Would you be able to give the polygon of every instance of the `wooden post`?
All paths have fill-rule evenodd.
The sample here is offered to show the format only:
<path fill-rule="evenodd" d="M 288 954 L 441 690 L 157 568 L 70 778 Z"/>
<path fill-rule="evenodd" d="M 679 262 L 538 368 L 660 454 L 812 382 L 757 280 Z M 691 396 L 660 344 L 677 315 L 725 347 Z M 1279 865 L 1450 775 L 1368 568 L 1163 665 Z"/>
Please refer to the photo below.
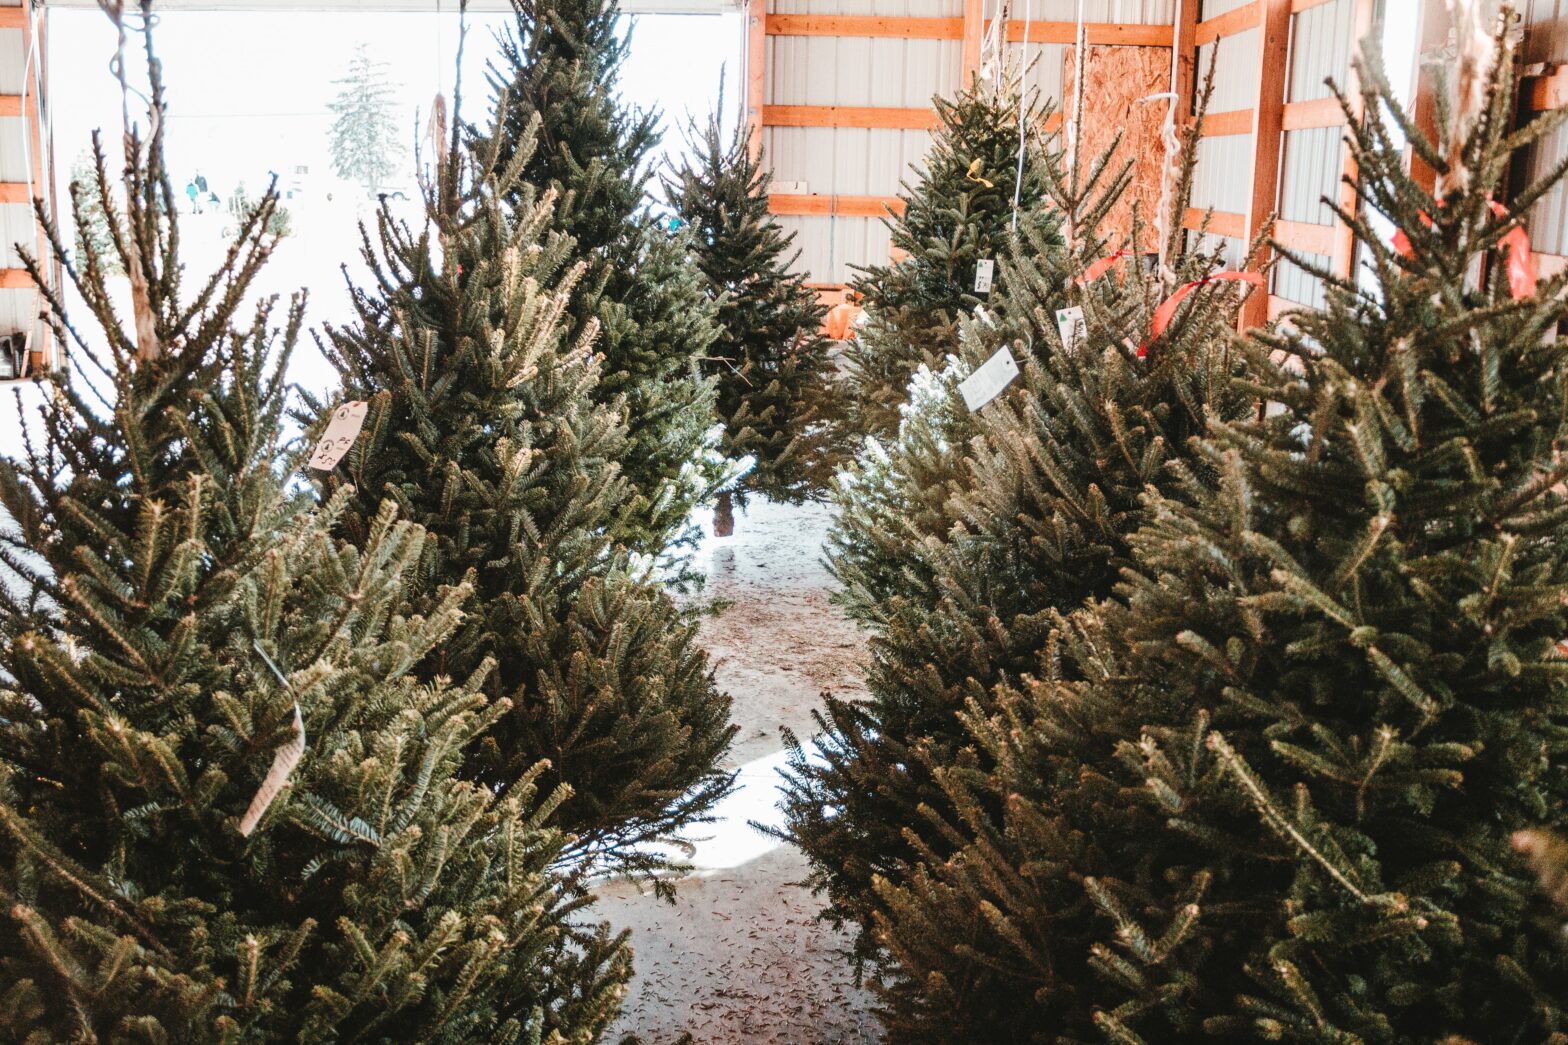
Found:
<path fill-rule="evenodd" d="M 1254 107 L 1253 132 L 1252 190 L 1246 225 L 1246 239 L 1249 244 L 1275 213 L 1277 201 L 1292 9 L 1291 0 L 1263 0 L 1259 45 L 1259 84 L 1257 101 Z M 1267 321 L 1268 294 L 1256 290 L 1248 297 L 1241 319 L 1244 327 L 1261 325 Z M 1260 265 L 1267 261 L 1267 255 L 1257 259 Z"/>
<path fill-rule="evenodd" d="M 963 17 L 962 66 L 961 89 L 968 87 L 980 69 L 982 40 L 984 28 L 984 0 L 965 0 Z"/>
<path fill-rule="evenodd" d="M 1336 220 L 1333 259 L 1333 271 L 1347 277 L 1353 273 L 1355 264 L 1355 238 L 1350 226 Z M 1344 152 L 1341 181 L 1338 192 L 1338 201 L 1342 210 L 1354 215 L 1359 207 L 1355 184 L 1358 178 L 1358 168 L 1347 141 L 1341 145 Z M 1371 33 L 1374 25 L 1374 0 L 1356 0 L 1352 14 L 1351 41 L 1352 56 L 1358 53 L 1362 43 Z M 1350 105 L 1352 123 L 1359 122 L 1363 114 L 1359 80 L 1351 63 L 1344 88 Z M 1351 131 L 1346 127 L 1346 138 Z"/>
<path fill-rule="evenodd" d="M 763 107 L 765 103 L 766 67 L 766 0 L 748 0 L 747 48 L 746 53 L 746 118 L 748 122 L 750 151 L 753 159 L 761 159 L 763 139 Z"/>
<path fill-rule="evenodd" d="M 1173 27 L 1174 66 L 1175 122 L 1178 130 L 1191 120 L 1195 81 L 1196 55 L 1196 30 L 1200 0 L 1178 0 L 1179 7 L 1177 24 Z"/>
<path fill-rule="evenodd" d="M 1414 119 L 1417 129 L 1430 140 L 1436 135 L 1436 103 L 1434 79 L 1423 68 L 1422 60 L 1427 53 L 1442 48 L 1447 41 L 1450 22 L 1443 0 L 1426 0 L 1421 6 L 1421 34 L 1416 61 L 1416 94 L 1414 100 Z M 1407 147 L 1408 165 L 1412 178 L 1428 192 L 1435 191 L 1437 173 L 1411 149 Z"/>

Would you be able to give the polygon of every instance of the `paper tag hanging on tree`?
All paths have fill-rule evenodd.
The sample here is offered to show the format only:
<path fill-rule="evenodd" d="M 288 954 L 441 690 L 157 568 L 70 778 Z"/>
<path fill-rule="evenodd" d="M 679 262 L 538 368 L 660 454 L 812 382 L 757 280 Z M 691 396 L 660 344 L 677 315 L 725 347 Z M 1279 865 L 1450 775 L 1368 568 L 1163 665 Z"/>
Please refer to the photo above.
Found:
<path fill-rule="evenodd" d="M 1061 340 L 1065 349 L 1072 350 L 1086 338 L 1086 328 L 1082 306 L 1073 306 L 1056 310 L 1055 316 Z"/>
<path fill-rule="evenodd" d="M 331 471 L 349 450 L 361 431 L 367 414 L 368 406 L 367 401 L 350 401 L 337 408 L 308 462 L 308 468 L 324 471 Z"/>
<path fill-rule="evenodd" d="M 958 389 L 971 412 L 976 411 L 994 398 L 1018 376 L 1019 368 L 1009 349 L 1004 346 L 995 354 L 958 385 Z"/>
<path fill-rule="evenodd" d="M 294 736 L 276 750 L 272 765 L 252 800 L 238 827 L 239 833 L 246 838 L 253 832 L 272 802 L 285 785 L 294 768 L 301 759 L 305 750 L 305 735 L 300 707 L 296 702 L 293 707 L 293 720 Z"/>
<path fill-rule="evenodd" d="M 980 259 L 977 264 L 974 288 L 976 293 L 989 293 L 993 286 L 995 263 L 994 259 Z"/>

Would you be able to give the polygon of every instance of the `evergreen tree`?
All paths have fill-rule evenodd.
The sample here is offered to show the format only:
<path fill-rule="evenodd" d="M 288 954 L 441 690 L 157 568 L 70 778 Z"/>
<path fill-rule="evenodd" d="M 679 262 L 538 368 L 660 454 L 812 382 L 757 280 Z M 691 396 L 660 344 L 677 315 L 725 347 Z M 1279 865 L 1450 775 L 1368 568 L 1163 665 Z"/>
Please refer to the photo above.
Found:
<path fill-rule="evenodd" d="M 891 437 L 896 430 L 909 379 L 920 364 L 936 367 L 958 348 L 960 319 L 999 295 L 1000 277 L 989 292 L 976 292 L 977 270 L 982 261 L 998 262 L 1007 249 L 1016 213 L 1029 214 L 1044 201 L 1044 158 L 1038 129 L 1045 116 L 1031 94 L 1025 107 L 1019 105 L 1020 82 L 1010 77 L 1003 88 L 977 77 L 952 99 L 934 99 L 939 123 L 928 155 L 914 185 L 904 184 L 902 215 L 888 220 L 897 261 L 864 269 L 852 285 L 861 295 L 868 322 L 846 351 L 852 410 L 848 425 L 857 436 Z"/>
<path fill-rule="evenodd" d="M 356 46 L 344 76 L 334 82 L 339 91 L 327 106 L 335 116 L 330 132 L 330 149 L 334 169 L 339 177 L 361 184 L 370 196 L 376 196 L 382 184 L 396 172 L 398 159 L 403 151 L 394 115 L 396 110 L 387 63 L 373 60 L 365 43 Z"/>
<path fill-rule="evenodd" d="M 613 524 L 629 493 L 616 464 L 625 457 L 626 434 L 617 413 L 593 401 L 601 367 L 591 352 L 596 330 L 569 337 L 568 307 L 583 266 L 567 269 L 571 240 L 552 230 L 554 196 L 522 190 L 509 208 L 504 201 L 529 153 L 520 150 L 500 168 L 498 140 L 475 138 L 458 125 L 427 196 L 425 222 L 412 228 L 383 206 L 363 248 L 373 282 L 353 291 L 356 322 L 328 330 L 323 350 L 341 373 L 344 399 L 369 401 L 364 437 L 322 483 L 325 497 L 350 482 L 357 491 L 342 519 L 343 532 L 356 544 L 368 539 L 381 497 L 432 534 L 421 569 L 430 587 L 413 604 L 420 613 L 443 585 L 472 581 L 476 593 L 468 615 L 451 640 L 418 665 L 420 678 L 466 677 L 493 662 L 482 691 L 498 706 L 511 705 L 469 759 L 467 772 L 485 785 L 504 785 L 542 758 L 550 762 L 543 781 L 570 787 L 556 820 L 575 837 L 567 858 L 583 865 L 606 862 L 631 870 L 656 870 L 662 862 L 641 845 L 701 819 L 730 783 L 716 767 L 730 743 L 729 699 L 717 691 L 691 621 L 611 540 Z"/>
<path fill-rule="evenodd" d="M 1055 615 L 1110 592 L 1142 513 L 1140 494 L 1175 482 L 1186 442 L 1211 416 L 1236 417 L 1253 410 L 1253 399 L 1232 388 L 1228 333 L 1234 326 L 1238 296 L 1230 283 L 1205 288 L 1158 337 L 1152 331 L 1155 309 L 1179 287 L 1217 269 L 1218 257 L 1183 250 L 1184 230 L 1173 222 L 1164 243 L 1165 266 L 1145 265 L 1137 255 L 1084 281 L 1086 269 L 1127 245 L 1109 243 L 1096 231 L 1131 179 L 1131 161 L 1113 163 L 1115 144 L 1084 174 L 1052 165 L 1044 172 L 1055 215 L 1025 224 L 1005 268 L 1004 325 L 1024 335 L 1012 350 L 1023 362 L 1022 387 L 971 415 L 948 384 L 930 418 L 965 418 L 969 436 L 961 441 L 944 437 L 963 428 L 924 421 L 917 394 L 901 433 L 896 484 L 887 484 L 868 467 L 841 495 L 831 552 L 849 610 L 872 629 L 868 703 L 829 702 L 819 760 L 796 755 L 790 768 L 790 835 L 813 859 L 813 881 L 829 895 L 829 916 L 859 927 L 859 955 L 882 964 L 886 1023 L 897 1040 L 1016 1040 L 1014 983 L 985 965 L 982 943 L 989 929 L 980 906 L 939 912 L 980 956 L 949 951 L 940 988 L 913 976 L 909 964 L 934 961 L 899 935 L 887 898 L 917 887 L 920 859 L 944 860 L 954 852 L 970 796 L 961 805 L 947 786 L 991 769 L 993 753 L 977 747 L 960 717 L 965 708 L 991 710 L 993 688 L 1039 671 Z M 1193 128 L 1172 174 L 1173 213 L 1185 211 L 1199 131 Z M 1055 310 L 1070 303 L 1084 309 L 1085 336 L 1062 343 Z M 1059 220 L 1073 236 L 1074 248 L 1063 251 L 1054 232 Z M 972 1036 L 932 1037 L 962 1019 Z M 1129 242 L 1147 239 L 1136 220 Z"/>
<path fill-rule="evenodd" d="M 717 382 L 717 412 L 724 425 L 723 454 L 733 460 L 750 457 L 754 463 L 735 488 L 743 507 L 749 493 L 760 493 L 778 502 L 797 503 L 824 490 L 838 455 L 834 453 L 835 381 L 821 328 L 826 311 L 800 274 L 789 271 L 799 254 L 769 215 L 767 195 L 771 176 L 751 149 L 749 129 L 740 125 L 727 138 L 721 129 L 722 91 L 718 108 L 701 131 L 691 135 L 694 155 L 680 164 L 664 182 L 669 204 L 692 233 L 695 261 L 718 308 L 719 335 L 708 352 L 706 370 Z M 731 492 L 721 492 L 714 527 L 721 537 L 732 531 Z"/>
<path fill-rule="evenodd" d="M 524 153 L 518 183 L 507 191 L 511 201 L 523 203 L 540 193 L 553 190 L 557 199 L 556 228 L 570 238 L 585 268 L 570 309 L 572 339 L 597 324 L 602 375 L 594 393 L 598 402 L 622 410 L 628 433 L 620 463 L 634 494 L 623 509 L 622 537 L 636 550 L 659 557 L 694 540 L 689 514 L 730 477 L 718 453 L 713 381 L 701 373 L 701 362 L 719 334 L 714 303 L 708 299 L 704 277 L 691 263 L 689 240 L 662 227 L 645 210 L 650 154 L 660 141 L 658 112 L 627 108 L 619 99 L 619 73 L 630 43 L 618 24 L 618 0 L 513 0 L 518 22 L 502 36 L 499 62 L 491 69 L 503 166 Z"/>
<path fill-rule="evenodd" d="M 976 969 L 1006 988 L 1016 1040 L 1070 1040 L 1557 1041 L 1564 1035 L 1568 972 L 1557 910 L 1536 883 L 1530 829 L 1561 830 L 1568 811 L 1561 760 L 1568 715 L 1568 672 L 1557 644 L 1568 630 L 1568 551 L 1564 542 L 1568 368 L 1560 325 L 1568 315 L 1568 278 L 1533 284 L 1515 218 L 1565 175 L 1564 163 L 1502 204 L 1512 153 L 1564 121 L 1555 113 L 1510 134 L 1515 76 L 1505 17 L 1493 39 L 1458 38 L 1458 103 L 1439 103 L 1440 141 L 1428 141 L 1399 107 L 1374 58 L 1358 62 L 1366 118 L 1349 132 L 1364 204 L 1394 221 L 1402 244 L 1391 248 L 1357 215 L 1346 212 L 1374 285 L 1324 272 L 1328 304 L 1235 347 L 1244 357 L 1238 389 L 1272 405 L 1262 415 L 1213 419 L 1175 483 L 1151 492 L 1117 596 L 1076 613 L 1044 655 L 1039 680 L 1004 688 L 993 711 L 971 705 L 966 721 L 995 770 L 943 780 L 958 816 L 945 824 L 966 842 L 956 853 L 923 855 L 904 886 L 887 887 L 881 939 L 897 952 L 906 1010 L 928 1029 L 920 1041 L 969 1040 Z M 952 912 L 981 910 L 987 923 L 958 962 L 937 953 L 933 933 L 953 939 Z M 1391 121 L 1439 174 L 1434 194 L 1407 174 Z M 1493 263 L 1477 278 L 1471 264 L 1486 251 Z"/>
<path fill-rule="evenodd" d="M 362 549 L 335 543 L 328 532 L 350 497 L 309 513 L 286 481 L 279 436 L 288 356 L 300 328 L 303 300 L 247 302 L 275 241 L 264 230 L 277 197 L 269 193 L 240 229 L 222 267 L 188 294 L 178 258 L 175 197 L 162 160 L 163 89 L 149 34 L 150 136 L 127 132 L 124 224 L 112 224 L 110 249 L 132 279 L 132 325 L 118 320 L 96 243 L 64 270 L 98 328 L 89 337 L 44 279 L 45 263 L 25 258 L 77 371 L 52 371 L 37 442 L 18 460 L 0 460 L 0 503 L 13 521 L 0 545 L 0 895 L 8 930 L 0 933 L 0 994 L 8 1039 L 150 1041 L 374 1040 L 594 1042 L 614 1015 L 629 969 L 624 941 L 570 924 L 585 898 L 550 868 L 565 840 L 545 823 L 561 795 L 539 799 L 538 767 L 494 790 L 456 779 L 463 752 L 505 708 L 485 706 L 482 670 L 456 684 L 416 682 L 407 668 L 443 643 L 462 615 L 466 586 L 439 589 L 422 617 L 400 612 L 427 537 L 383 509 Z M 63 236 L 40 209 L 53 253 L 63 261 Z M 111 184 L 100 151 L 95 180 Z"/>
<path fill-rule="evenodd" d="M 109 212 L 104 201 L 110 198 L 106 185 L 99 182 L 97 172 L 102 166 L 101 157 L 95 152 L 84 151 L 72 166 L 69 189 L 72 198 L 74 261 L 78 266 L 85 266 L 90 256 L 98 259 L 105 267 L 105 275 L 122 275 L 123 271 L 113 251 Z"/>

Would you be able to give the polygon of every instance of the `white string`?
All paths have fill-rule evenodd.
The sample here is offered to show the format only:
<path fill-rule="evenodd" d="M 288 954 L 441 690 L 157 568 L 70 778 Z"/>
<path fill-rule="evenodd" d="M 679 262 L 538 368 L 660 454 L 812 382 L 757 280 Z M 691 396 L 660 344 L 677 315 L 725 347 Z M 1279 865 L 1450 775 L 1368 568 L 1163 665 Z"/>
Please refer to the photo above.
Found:
<path fill-rule="evenodd" d="M 1026 104 L 1028 87 L 1026 73 L 1029 67 L 1027 50 L 1032 18 L 1032 0 L 1025 0 L 1025 14 L 1018 87 L 1019 95 L 1018 118 L 1019 147 L 1012 206 L 1011 227 L 1014 232 L 1017 228 L 1025 157 L 1028 141 L 1028 129 L 1026 125 Z M 1080 20 L 1082 16 L 1082 0 L 1078 3 Z"/>

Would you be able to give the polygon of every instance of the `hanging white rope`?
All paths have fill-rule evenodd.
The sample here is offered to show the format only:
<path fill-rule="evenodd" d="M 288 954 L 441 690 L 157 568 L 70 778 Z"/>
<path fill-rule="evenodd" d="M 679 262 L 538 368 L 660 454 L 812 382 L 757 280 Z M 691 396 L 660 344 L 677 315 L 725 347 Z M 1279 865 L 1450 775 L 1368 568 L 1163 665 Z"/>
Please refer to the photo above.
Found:
<path fill-rule="evenodd" d="M 1032 0 L 1025 0 L 1025 14 L 1018 82 L 1018 123 L 1019 145 L 1014 189 L 1012 201 L 1011 228 L 1016 232 L 1018 221 L 1025 157 L 1028 145 L 1029 129 L 1026 124 L 1026 103 L 1028 95 L 1027 71 L 1030 67 L 1028 60 L 1028 48 L 1032 17 Z M 1082 0 L 1080 0 L 1079 14 L 1082 18 Z M 1007 35 L 1004 29 L 1003 38 Z"/>

